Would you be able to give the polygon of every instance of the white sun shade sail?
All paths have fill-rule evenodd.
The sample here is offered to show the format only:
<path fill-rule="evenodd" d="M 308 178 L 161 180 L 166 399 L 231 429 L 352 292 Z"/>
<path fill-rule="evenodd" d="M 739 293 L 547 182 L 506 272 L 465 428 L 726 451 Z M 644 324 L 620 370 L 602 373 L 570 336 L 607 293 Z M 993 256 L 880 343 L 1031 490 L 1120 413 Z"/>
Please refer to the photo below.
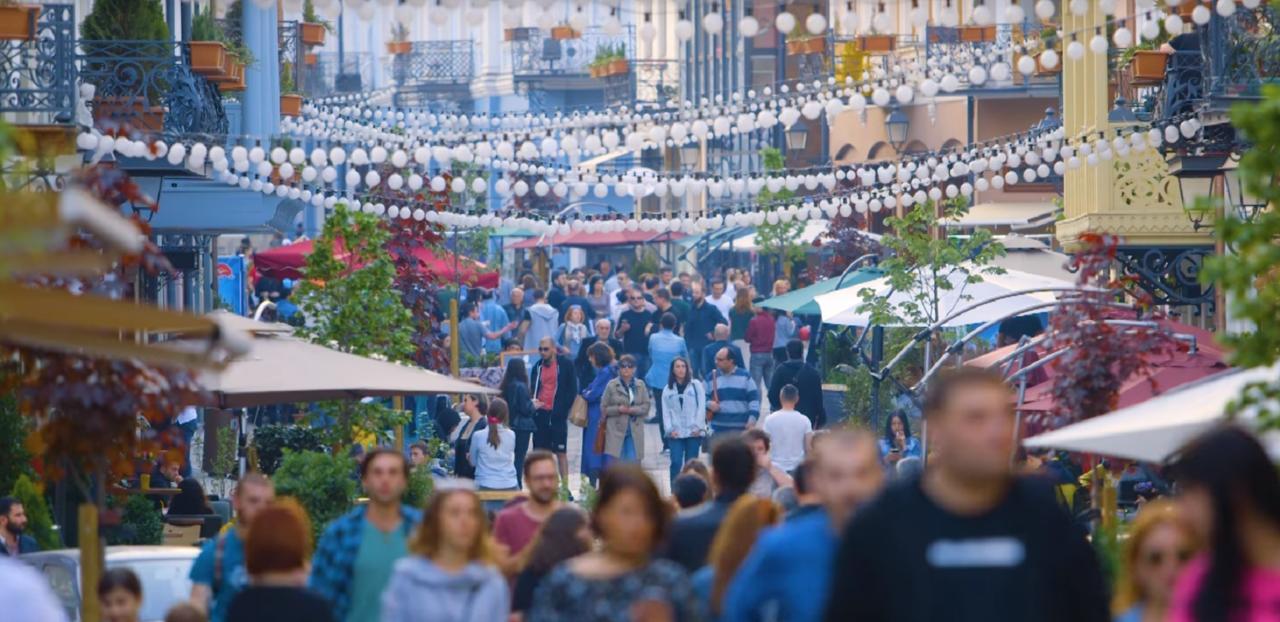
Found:
<path fill-rule="evenodd" d="M 948 277 L 952 289 L 938 291 L 933 318 L 939 320 L 984 301 L 1000 299 L 977 307 L 949 319 L 942 324 L 947 327 L 977 324 L 999 319 L 1014 314 L 1043 312 L 1047 309 L 1024 310 L 1038 303 L 1051 302 L 1062 294 L 1075 288 L 1073 282 L 1008 269 L 1005 274 L 985 274 L 981 283 L 965 283 L 968 275 L 957 270 Z M 837 325 L 866 326 L 870 324 L 870 312 L 860 310 L 864 303 L 861 292 L 869 289 L 878 297 L 888 297 L 895 321 L 885 326 L 914 326 L 903 308 L 902 304 L 915 302 L 915 291 L 894 291 L 887 276 L 856 286 L 835 291 L 815 298 L 821 308 L 823 322 Z M 1052 290 L 1010 295 L 1029 290 Z"/>
<path fill-rule="evenodd" d="M 1280 364 L 1269 367 L 1227 371 L 1177 388 L 1143 402 L 1027 439 L 1022 443 L 1029 448 L 1049 448 L 1083 452 L 1155 463 L 1165 462 L 1190 440 L 1224 421 L 1228 404 L 1240 396 L 1243 388 L 1250 383 L 1264 381 L 1273 382 L 1280 378 Z M 1280 444 L 1274 434 L 1262 438 L 1273 458 L 1280 455 Z"/>
<path fill-rule="evenodd" d="M 1053 222 L 1057 208 L 1051 202 L 1034 202 L 1030 203 L 985 203 L 974 205 L 957 218 L 939 218 L 938 225 L 951 228 L 986 227 L 1008 227 L 1014 230 L 1034 229 Z"/>

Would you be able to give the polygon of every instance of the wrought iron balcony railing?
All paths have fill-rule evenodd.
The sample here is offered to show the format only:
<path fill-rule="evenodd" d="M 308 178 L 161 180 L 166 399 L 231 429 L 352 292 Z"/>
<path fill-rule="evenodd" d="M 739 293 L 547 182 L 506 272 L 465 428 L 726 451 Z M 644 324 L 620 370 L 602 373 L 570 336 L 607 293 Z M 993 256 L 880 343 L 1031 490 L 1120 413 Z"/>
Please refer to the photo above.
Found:
<path fill-rule="evenodd" d="M 304 64 L 299 90 L 301 94 L 308 98 L 320 98 L 339 93 L 357 92 L 367 84 L 364 80 L 371 80 L 376 59 L 373 54 L 366 52 L 355 53 L 346 51 L 340 64 L 338 52 L 320 52 L 315 54 L 315 63 Z"/>
<path fill-rule="evenodd" d="M 29 40 L 7 40 L 0 43 L 0 111 L 17 123 L 52 124 L 71 124 L 87 122 L 78 106 L 80 85 L 93 85 L 93 98 L 85 103 L 97 124 L 127 125 L 137 130 L 168 134 L 227 134 L 227 120 L 217 86 L 190 69 L 190 52 L 186 44 L 168 41 L 78 41 L 75 36 L 75 10 L 71 4 L 45 4 L 36 25 L 36 36 Z"/>
<path fill-rule="evenodd" d="M 518 29 L 520 37 L 509 42 L 512 53 L 512 74 L 518 78 L 532 78 L 551 75 L 587 75 L 591 64 L 599 53 L 622 45 L 626 59 L 634 58 L 634 27 L 628 26 L 622 33 L 614 35 L 607 34 L 600 29 L 591 28 L 571 38 L 556 38 L 540 29 L 532 28 Z"/>
<path fill-rule="evenodd" d="M 403 85 L 429 83 L 468 83 L 475 75 L 475 43 L 471 40 L 410 41 L 408 53 L 394 54 L 391 58 L 392 71 L 398 84 Z"/>

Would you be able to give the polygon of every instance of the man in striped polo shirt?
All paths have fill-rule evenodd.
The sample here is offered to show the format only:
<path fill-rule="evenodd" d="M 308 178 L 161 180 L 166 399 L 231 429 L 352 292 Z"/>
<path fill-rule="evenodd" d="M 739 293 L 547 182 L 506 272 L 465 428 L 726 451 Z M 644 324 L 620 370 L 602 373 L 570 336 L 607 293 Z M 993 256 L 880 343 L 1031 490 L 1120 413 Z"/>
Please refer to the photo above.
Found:
<path fill-rule="evenodd" d="M 711 372 L 706 383 L 708 416 L 713 437 L 729 434 L 738 434 L 747 428 L 754 425 L 760 411 L 759 389 L 747 371 L 737 365 L 727 346 L 716 352 L 715 359 L 715 368 Z"/>

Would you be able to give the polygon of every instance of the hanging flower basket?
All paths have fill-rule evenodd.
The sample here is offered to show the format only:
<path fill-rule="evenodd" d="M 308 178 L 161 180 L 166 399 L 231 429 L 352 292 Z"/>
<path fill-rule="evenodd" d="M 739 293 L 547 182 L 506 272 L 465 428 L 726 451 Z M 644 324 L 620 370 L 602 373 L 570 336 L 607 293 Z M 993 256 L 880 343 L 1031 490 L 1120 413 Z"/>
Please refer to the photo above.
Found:
<path fill-rule="evenodd" d="M 569 26 L 557 26 L 552 28 L 551 35 L 553 39 L 564 40 L 576 39 L 580 38 L 580 33 L 571 27 Z"/>
<path fill-rule="evenodd" d="M 296 117 L 301 115 L 303 99 L 301 95 L 293 94 L 285 94 L 280 96 L 280 112 L 282 116 L 291 116 Z"/>
<path fill-rule="evenodd" d="M 996 37 L 996 27 L 992 25 L 990 26 L 963 26 L 959 28 L 959 38 L 961 42 L 987 42 L 994 41 Z"/>
<path fill-rule="evenodd" d="M 1157 50 L 1139 50 L 1134 53 L 1131 64 L 1132 74 L 1134 83 L 1147 84 L 1157 84 L 1163 82 L 1166 72 L 1166 66 L 1169 53 Z"/>
<path fill-rule="evenodd" d="M 320 23 L 310 23 L 304 22 L 300 24 L 302 43 L 307 46 L 321 46 L 325 43 L 326 31 L 325 25 Z"/>
<path fill-rule="evenodd" d="M 873 53 L 881 53 L 892 52 L 896 47 L 896 37 L 893 35 L 865 35 L 858 37 L 858 42 L 862 51 Z"/>
<path fill-rule="evenodd" d="M 34 38 L 37 30 L 37 23 L 42 8 L 38 5 L 11 5 L 9 6 L 0 6 L 0 39 L 9 40 L 30 40 Z"/>
<path fill-rule="evenodd" d="M 191 71 L 211 79 L 225 76 L 227 53 L 225 45 L 217 41 L 194 41 L 189 43 L 191 63 Z"/>
<path fill-rule="evenodd" d="M 408 41 L 393 41 L 387 43 L 388 52 L 392 55 L 400 55 L 409 54 L 412 48 L 412 43 Z"/>

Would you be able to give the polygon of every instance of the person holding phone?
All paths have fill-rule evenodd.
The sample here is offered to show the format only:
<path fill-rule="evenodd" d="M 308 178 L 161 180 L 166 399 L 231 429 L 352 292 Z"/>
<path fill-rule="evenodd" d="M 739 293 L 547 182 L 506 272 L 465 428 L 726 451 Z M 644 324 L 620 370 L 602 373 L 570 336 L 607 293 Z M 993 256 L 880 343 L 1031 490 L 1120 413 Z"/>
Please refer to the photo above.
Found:
<path fill-rule="evenodd" d="M 906 415 L 899 411 L 890 415 L 885 425 L 884 436 L 879 442 L 881 453 L 886 466 L 896 466 L 899 461 L 907 457 L 921 458 L 922 450 L 918 438 L 912 436 L 909 421 Z"/>

